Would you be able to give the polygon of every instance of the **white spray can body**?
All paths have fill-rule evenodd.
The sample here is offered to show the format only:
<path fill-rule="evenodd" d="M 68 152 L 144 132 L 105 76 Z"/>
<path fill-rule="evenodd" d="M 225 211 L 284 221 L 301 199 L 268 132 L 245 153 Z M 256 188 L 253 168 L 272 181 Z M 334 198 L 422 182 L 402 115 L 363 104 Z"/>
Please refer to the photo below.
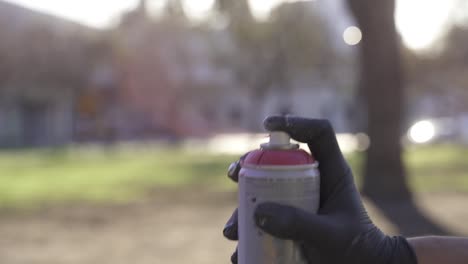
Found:
<path fill-rule="evenodd" d="M 311 213 L 316 213 L 319 207 L 320 187 L 320 177 L 317 163 L 312 156 L 303 150 L 299 149 L 298 145 L 289 143 L 289 135 L 283 132 L 271 132 L 270 137 L 270 142 L 262 145 L 260 149 L 249 152 L 242 162 L 239 174 L 239 227 L 238 264 L 306 264 L 298 244 L 294 241 L 278 239 L 264 232 L 255 225 L 254 212 L 258 204 L 265 202 L 274 202 L 299 208 Z"/>

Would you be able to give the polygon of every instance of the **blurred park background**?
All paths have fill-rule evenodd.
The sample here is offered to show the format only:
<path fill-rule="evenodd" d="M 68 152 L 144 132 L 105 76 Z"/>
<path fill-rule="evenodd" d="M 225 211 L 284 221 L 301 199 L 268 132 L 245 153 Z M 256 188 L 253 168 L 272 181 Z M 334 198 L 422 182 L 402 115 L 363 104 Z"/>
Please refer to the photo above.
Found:
<path fill-rule="evenodd" d="M 0 263 L 64 263 L 228 263 L 235 244 L 222 238 L 222 228 L 236 205 L 236 185 L 228 180 L 226 172 L 229 163 L 266 140 L 261 121 L 269 114 L 290 114 L 329 119 L 335 127 L 340 146 L 351 165 L 372 217 L 386 232 L 410 235 L 468 235 L 468 70 L 468 3 L 463 0 L 314 0 L 307 1 L 269 0 L 118 0 L 111 1 L 0 0 Z"/>

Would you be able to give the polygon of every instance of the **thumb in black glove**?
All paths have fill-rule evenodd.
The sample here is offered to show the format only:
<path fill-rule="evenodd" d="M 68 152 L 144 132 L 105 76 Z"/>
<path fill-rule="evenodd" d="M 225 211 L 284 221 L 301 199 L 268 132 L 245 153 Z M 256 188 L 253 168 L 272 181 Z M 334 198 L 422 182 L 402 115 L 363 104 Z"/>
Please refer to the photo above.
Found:
<path fill-rule="evenodd" d="M 321 263 L 377 264 L 382 263 L 417 264 L 415 254 L 405 238 L 400 236 L 391 237 L 384 234 L 370 219 L 363 205 L 353 179 L 353 175 L 340 150 L 333 129 L 328 121 L 288 116 L 271 116 L 266 119 L 264 123 L 265 128 L 270 131 L 284 131 L 297 141 L 307 143 L 314 156 L 319 162 L 319 168 L 321 176 L 320 203 L 318 214 L 314 215 L 297 208 L 273 203 L 264 203 L 257 206 L 255 213 L 255 220 L 257 225 L 266 232 L 279 238 L 294 240 L 302 243 L 304 254 L 309 263 L 317 263 L 319 258 Z M 228 239 L 237 240 L 237 216 L 235 212 L 222 232 Z M 230 177 L 236 180 L 239 164 L 231 166 Z M 231 259 L 236 264 L 236 252 Z"/>

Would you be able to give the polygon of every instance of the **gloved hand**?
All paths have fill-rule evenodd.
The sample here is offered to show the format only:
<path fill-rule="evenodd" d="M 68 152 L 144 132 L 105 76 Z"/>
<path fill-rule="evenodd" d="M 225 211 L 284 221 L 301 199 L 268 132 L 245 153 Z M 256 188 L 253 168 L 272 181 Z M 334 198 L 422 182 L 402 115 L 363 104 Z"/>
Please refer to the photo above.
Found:
<path fill-rule="evenodd" d="M 297 141 L 307 143 L 314 156 L 319 162 L 319 168 L 321 176 L 320 203 L 318 214 L 311 214 L 296 208 L 269 202 L 258 205 L 254 214 L 256 224 L 267 233 L 282 239 L 289 239 L 301 242 L 304 255 L 309 263 L 342 264 L 340 263 L 357 264 L 416 264 L 417 260 L 412 248 L 403 236 L 388 236 L 373 224 L 364 207 L 354 182 L 352 173 L 340 150 L 331 124 L 325 120 L 317 120 L 288 116 L 272 116 L 265 119 L 264 126 L 268 131 L 284 131 Z M 237 209 L 226 225 L 223 233 L 228 239 L 237 240 Z M 240 167 L 238 162 L 231 166 L 228 175 L 236 181 Z M 231 258 L 233 263 L 237 263 L 237 251 Z"/>

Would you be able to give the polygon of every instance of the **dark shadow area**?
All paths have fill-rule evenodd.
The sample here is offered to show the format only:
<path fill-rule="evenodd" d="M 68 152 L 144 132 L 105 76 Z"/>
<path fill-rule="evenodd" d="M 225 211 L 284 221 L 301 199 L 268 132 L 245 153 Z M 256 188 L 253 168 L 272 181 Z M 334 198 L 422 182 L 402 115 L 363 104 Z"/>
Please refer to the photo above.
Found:
<path fill-rule="evenodd" d="M 375 206 L 380 209 L 384 216 L 396 226 L 399 230 L 400 234 L 407 236 L 441 235 L 449 236 L 452 235 L 456 235 L 451 231 L 435 222 L 423 213 L 418 207 L 413 200 L 407 201 L 408 202 L 400 201 L 391 202 L 389 201 L 380 201 L 371 199 Z"/>

